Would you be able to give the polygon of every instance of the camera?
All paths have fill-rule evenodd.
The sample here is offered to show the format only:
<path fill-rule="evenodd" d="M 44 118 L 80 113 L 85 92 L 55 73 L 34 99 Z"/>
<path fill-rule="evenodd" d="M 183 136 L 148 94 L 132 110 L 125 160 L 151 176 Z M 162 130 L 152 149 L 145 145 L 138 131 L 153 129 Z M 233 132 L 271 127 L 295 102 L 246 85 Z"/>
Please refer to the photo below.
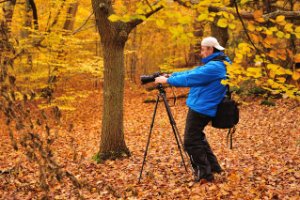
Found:
<path fill-rule="evenodd" d="M 152 82 L 153 82 L 156 80 L 154 79 L 158 77 L 163 74 L 159 73 L 161 72 L 156 72 L 151 75 L 144 75 L 140 76 L 140 79 L 142 84 L 146 84 Z"/>

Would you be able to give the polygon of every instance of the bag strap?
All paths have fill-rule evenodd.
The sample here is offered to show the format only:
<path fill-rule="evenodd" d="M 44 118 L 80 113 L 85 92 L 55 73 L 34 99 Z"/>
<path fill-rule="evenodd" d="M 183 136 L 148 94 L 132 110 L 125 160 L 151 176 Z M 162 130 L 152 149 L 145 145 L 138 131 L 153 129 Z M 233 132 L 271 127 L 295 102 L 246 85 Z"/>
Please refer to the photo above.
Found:
<path fill-rule="evenodd" d="M 226 56 L 224 55 L 220 55 L 218 56 L 217 56 L 210 61 L 226 61 Z"/>
<path fill-rule="evenodd" d="M 226 61 L 226 56 L 224 55 L 220 55 L 216 57 L 211 60 L 212 61 L 223 61 L 221 62 Z M 231 93 L 233 92 L 230 91 L 230 87 L 227 83 L 226 88 L 226 95 L 230 100 L 231 98 Z M 228 79 L 227 75 L 226 78 L 227 79 Z"/>

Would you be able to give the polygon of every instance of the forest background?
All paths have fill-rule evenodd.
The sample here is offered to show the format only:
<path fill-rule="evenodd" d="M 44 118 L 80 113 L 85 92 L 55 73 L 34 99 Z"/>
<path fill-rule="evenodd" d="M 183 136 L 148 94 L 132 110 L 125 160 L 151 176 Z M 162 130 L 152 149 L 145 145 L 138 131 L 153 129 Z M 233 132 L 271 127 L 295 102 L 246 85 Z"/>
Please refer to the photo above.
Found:
<path fill-rule="evenodd" d="M 41 1 L 37 0 L 1 0 L 1 41 L 0 45 L 1 77 L 1 107 L 0 199 L 47 199 L 84 198 L 91 199 L 114 198 L 133 199 L 164 198 L 259 199 L 295 199 L 299 197 L 300 160 L 299 156 L 300 132 L 299 128 L 300 30 L 300 3 L 292 0 L 286 1 L 229 1 L 169 0 L 153 1 L 117 0 L 113 1 L 103 0 L 84 1 L 70 0 Z M 193 184 L 191 175 L 184 172 L 172 137 L 167 115 L 160 109 L 152 141 L 144 179 L 141 184 L 136 184 L 150 125 L 157 90 L 149 91 L 140 85 L 140 75 L 150 75 L 157 71 L 166 72 L 181 71 L 201 64 L 197 55 L 201 38 L 214 35 L 226 49 L 226 53 L 234 63 L 226 66 L 230 79 L 226 82 L 234 92 L 234 98 L 240 102 L 241 120 L 234 138 L 234 150 L 226 147 L 226 130 L 218 130 L 208 127 L 207 131 L 213 148 L 220 159 L 225 172 L 216 178 L 216 182 L 203 185 Z M 177 90 L 178 104 L 172 110 L 181 133 L 183 133 L 186 110 L 184 103 L 188 90 L 181 88 Z M 173 91 L 166 87 L 168 98 Z M 119 157 L 124 159 L 114 160 Z"/>

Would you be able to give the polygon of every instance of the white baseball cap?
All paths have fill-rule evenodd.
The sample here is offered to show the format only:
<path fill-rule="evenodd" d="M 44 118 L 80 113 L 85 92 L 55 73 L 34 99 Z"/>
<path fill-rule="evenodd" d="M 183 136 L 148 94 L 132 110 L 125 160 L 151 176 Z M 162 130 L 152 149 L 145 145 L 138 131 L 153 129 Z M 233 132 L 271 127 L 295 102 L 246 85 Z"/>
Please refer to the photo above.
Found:
<path fill-rule="evenodd" d="M 222 51 L 222 50 L 226 49 L 225 48 L 221 46 L 215 37 L 207 37 L 203 39 L 201 43 L 201 46 L 204 46 L 213 47 L 217 49 Z"/>

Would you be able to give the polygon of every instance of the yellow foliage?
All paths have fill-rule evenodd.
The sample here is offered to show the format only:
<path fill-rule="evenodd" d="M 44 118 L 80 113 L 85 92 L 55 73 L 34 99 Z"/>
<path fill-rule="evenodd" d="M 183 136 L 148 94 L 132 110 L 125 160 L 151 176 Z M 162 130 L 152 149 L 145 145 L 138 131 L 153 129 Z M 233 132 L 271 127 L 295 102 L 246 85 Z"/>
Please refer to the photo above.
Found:
<path fill-rule="evenodd" d="M 208 18 L 208 14 L 207 13 L 203 13 L 201 14 L 197 17 L 197 21 L 202 21 L 207 19 Z"/>
<path fill-rule="evenodd" d="M 228 22 L 227 19 L 223 18 L 220 18 L 217 23 L 218 26 L 224 28 L 226 28 L 228 26 Z"/>
<path fill-rule="evenodd" d="M 262 18 L 263 13 L 262 10 L 255 10 L 253 13 L 253 14 L 255 21 L 260 22 L 261 22 L 261 23 L 265 21 L 263 17 Z"/>
<path fill-rule="evenodd" d="M 254 67 L 256 68 L 252 67 L 248 67 L 250 68 L 247 68 L 246 76 L 249 76 L 254 78 L 258 78 L 262 76 L 262 69 L 260 68 Z"/>
<path fill-rule="evenodd" d="M 286 24 L 285 17 L 286 16 L 280 15 L 278 16 L 277 16 L 275 20 L 277 24 L 278 23 L 280 25 L 284 26 Z"/>
<path fill-rule="evenodd" d="M 300 53 L 299 53 L 295 55 L 294 56 L 294 62 L 296 63 L 300 63 Z"/>
<path fill-rule="evenodd" d="M 296 81 L 300 79 L 300 72 L 294 71 L 292 77 L 292 79 Z"/>
<path fill-rule="evenodd" d="M 250 22 L 250 24 L 249 22 L 247 27 L 249 31 L 255 31 L 256 28 L 253 23 Z"/>

